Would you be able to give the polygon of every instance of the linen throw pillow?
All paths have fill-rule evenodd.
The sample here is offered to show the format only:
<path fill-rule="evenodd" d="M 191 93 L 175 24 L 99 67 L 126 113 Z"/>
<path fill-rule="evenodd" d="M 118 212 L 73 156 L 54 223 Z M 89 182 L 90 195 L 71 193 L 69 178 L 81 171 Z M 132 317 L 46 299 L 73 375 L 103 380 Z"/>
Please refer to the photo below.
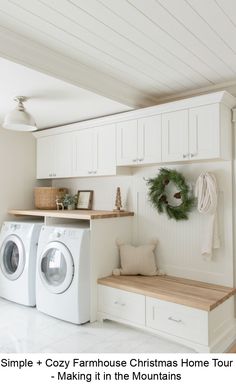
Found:
<path fill-rule="evenodd" d="M 145 245 L 135 246 L 127 244 L 117 242 L 119 249 L 120 255 L 121 269 L 113 269 L 113 275 L 137 275 L 154 276 L 159 274 L 159 272 L 156 263 L 155 252 L 154 252 L 158 241 L 152 241 L 152 243 Z"/>

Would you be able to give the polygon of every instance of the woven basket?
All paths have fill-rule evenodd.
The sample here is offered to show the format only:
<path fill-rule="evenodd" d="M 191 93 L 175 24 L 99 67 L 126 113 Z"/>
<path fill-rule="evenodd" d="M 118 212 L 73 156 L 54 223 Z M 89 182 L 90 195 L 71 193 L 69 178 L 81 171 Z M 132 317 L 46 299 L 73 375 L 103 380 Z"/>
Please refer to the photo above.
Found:
<path fill-rule="evenodd" d="M 36 187 L 34 190 L 34 195 L 35 207 L 38 209 L 52 210 L 57 208 L 56 205 L 56 199 L 58 198 L 62 198 L 69 191 L 65 188 L 47 187 Z"/>

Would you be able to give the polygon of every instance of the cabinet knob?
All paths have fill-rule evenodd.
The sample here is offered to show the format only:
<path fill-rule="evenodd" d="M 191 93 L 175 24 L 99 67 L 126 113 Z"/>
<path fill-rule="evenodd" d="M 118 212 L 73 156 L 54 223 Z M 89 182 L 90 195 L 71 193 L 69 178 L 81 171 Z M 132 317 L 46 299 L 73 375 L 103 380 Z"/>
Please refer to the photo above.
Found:
<path fill-rule="evenodd" d="M 139 158 L 138 161 L 141 162 L 145 159 L 143 158 Z"/>
<path fill-rule="evenodd" d="M 96 174 L 97 173 L 96 169 L 94 172 L 93 170 L 93 174 Z"/>
<path fill-rule="evenodd" d="M 184 159 L 188 157 L 188 154 L 183 154 L 183 157 Z"/>
<path fill-rule="evenodd" d="M 190 157 L 192 158 L 197 155 L 195 154 L 197 153 L 190 153 Z"/>

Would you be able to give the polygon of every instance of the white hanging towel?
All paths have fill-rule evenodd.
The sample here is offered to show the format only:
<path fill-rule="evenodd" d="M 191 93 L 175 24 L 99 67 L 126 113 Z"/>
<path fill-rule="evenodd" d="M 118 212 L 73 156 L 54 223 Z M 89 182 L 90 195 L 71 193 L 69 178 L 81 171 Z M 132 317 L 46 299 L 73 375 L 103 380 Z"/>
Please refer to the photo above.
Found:
<path fill-rule="evenodd" d="M 200 175 L 196 183 L 195 194 L 197 198 L 197 206 L 199 213 L 207 215 L 208 219 L 206 229 L 203 233 L 202 246 L 201 253 L 206 260 L 211 260 L 212 256 L 212 250 L 220 247 L 220 242 L 218 233 L 217 212 L 217 185 L 215 176 L 211 173 L 205 172 Z"/>

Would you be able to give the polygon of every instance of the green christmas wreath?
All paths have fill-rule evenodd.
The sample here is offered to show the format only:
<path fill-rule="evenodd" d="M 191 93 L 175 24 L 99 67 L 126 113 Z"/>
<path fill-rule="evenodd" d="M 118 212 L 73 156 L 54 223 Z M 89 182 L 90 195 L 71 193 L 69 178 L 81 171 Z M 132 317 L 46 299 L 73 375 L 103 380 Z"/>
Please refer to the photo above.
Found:
<path fill-rule="evenodd" d="M 184 220 L 188 219 L 188 214 L 193 208 L 195 203 L 195 199 L 186 183 L 184 176 L 176 170 L 172 170 L 161 168 L 159 174 L 154 178 L 148 180 L 147 184 L 149 188 L 148 195 L 150 201 L 154 207 L 160 213 L 166 212 L 166 213 L 170 219 L 180 220 Z M 171 205 L 168 201 L 167 197 L 166 188 L 169 183 L 173 183 L 178 191 L 172 196 L 176 199 L 181 199 L 181 203 L 178 205 Z"/>

